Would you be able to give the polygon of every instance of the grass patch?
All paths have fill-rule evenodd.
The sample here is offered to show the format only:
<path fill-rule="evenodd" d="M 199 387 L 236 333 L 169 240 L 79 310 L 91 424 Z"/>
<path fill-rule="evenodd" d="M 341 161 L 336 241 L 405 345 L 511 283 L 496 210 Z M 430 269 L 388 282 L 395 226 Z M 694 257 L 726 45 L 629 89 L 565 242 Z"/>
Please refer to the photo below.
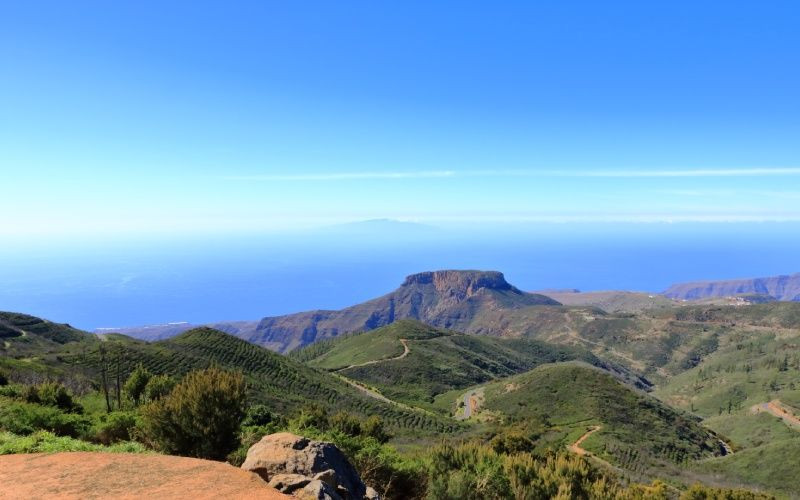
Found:
<path fill-rule="evenodd" d="M 10 432 L 0 432 L 0 455 L 26 453 L 47 453 L 89 451 L 98 451 L 120 453 L 151 453 L 142 444 L 135 442 L 125 442 L 107 446 L 100 445 L 64 436 L 59 436 L 47 431 L 39 431 L 26 436 L 14 434 Z"/>

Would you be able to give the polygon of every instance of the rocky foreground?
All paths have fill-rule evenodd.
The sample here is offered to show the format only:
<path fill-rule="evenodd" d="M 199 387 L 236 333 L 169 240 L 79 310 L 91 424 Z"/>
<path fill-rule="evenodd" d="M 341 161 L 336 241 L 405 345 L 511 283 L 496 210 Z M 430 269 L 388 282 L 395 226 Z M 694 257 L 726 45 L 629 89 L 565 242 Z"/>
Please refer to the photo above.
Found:
<path fill-rule="evenodd" d="M 260 499 L 273 500 L 294 498 L 304 500 L 378 500 L 378 494 L 362 482 L 354 468 L 333 444 L 311 440 L 288 433 L 279 433 L 266 436 L 249 450 L 246 461 L 240 469 L 225 463 L 198 459 L 163 455 L 89 452 L 72 452 L 48 454 L 24 454 L 0 456 L 0 498 L 9 500 L 43 498 L 76 499 L 106 498 L 125 499 L 155 498 L 162 499 Z"/>

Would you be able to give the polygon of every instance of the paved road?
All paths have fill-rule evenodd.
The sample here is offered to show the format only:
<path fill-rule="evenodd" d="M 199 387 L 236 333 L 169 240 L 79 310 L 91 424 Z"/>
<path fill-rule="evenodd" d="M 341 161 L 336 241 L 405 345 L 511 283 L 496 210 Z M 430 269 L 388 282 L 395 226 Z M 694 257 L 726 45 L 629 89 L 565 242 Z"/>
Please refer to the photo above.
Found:
<path fill-rule="evenodd" d="M 456 417 L 456 419 L 461 420 L 465 420 L 470 418 L 478 410 L 479 402 L 479 397 L 482 393 L 483 387 L 475 389 L 468 392 L 463 395 L 463 403 L 464 411 L 462 415 Z"/>
<path fill-rule="evenodd" d="M 473 393 L 468 393 L 464 395 L 464 414 L 463 418 L 466 419 L 470 418 L 472 411 L 472 403 Z"/>

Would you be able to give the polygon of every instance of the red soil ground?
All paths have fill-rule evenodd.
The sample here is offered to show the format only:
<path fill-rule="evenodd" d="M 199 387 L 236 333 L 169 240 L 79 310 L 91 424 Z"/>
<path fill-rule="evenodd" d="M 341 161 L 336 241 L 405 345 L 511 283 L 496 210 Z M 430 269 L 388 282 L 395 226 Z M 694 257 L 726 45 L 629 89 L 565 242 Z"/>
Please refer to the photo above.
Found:
<path fill-rule="evenodd" d="M 0 457 L 0 499 L 85 499 L 100 498 L 131 499 L 153 498 L 162 499 L 265 499 L 274 500 L 290 498 L 267 486 L 265 482 L 254 474 L 224 463 L 181 457 L 159 455 L 121 454 L 90 452 L 6 455 Z"/>

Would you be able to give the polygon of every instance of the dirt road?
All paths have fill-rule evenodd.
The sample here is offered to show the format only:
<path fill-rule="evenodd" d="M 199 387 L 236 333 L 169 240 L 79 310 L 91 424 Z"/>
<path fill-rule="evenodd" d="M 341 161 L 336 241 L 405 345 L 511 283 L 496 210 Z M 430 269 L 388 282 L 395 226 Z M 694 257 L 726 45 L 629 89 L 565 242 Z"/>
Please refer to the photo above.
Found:
<path fill-rule="evenodd" d="M 758 405 L 758 411 L 765 411 L 781 419 L 787 424 L 796 428 L 800 428 L 800 418 L 795 416 L 784 408 L 780 400 L 776 399 L 769 402 Z"/>
<path fill-rule="evenodd" d="M 407 339 L 399 339 L 404 349 L 403 353 L 395 357 L 378 359 L 356 364 L 350 365 L 333 371 L 342 371 L 357 367 L 366 366 L 383 362 L 397 360 L 405 358 L 410 352 Z"/>
<path fill-rule="evenodd" d="M 603 427 L 600 426 L 593 426 L 577 440 L 573 444 L 568 447 L 569 450 L 581 456 L 592 456 L 591 452 L 589 452 L 581 447 L 581 445 L 589 436 L 598 431 Z"/>

